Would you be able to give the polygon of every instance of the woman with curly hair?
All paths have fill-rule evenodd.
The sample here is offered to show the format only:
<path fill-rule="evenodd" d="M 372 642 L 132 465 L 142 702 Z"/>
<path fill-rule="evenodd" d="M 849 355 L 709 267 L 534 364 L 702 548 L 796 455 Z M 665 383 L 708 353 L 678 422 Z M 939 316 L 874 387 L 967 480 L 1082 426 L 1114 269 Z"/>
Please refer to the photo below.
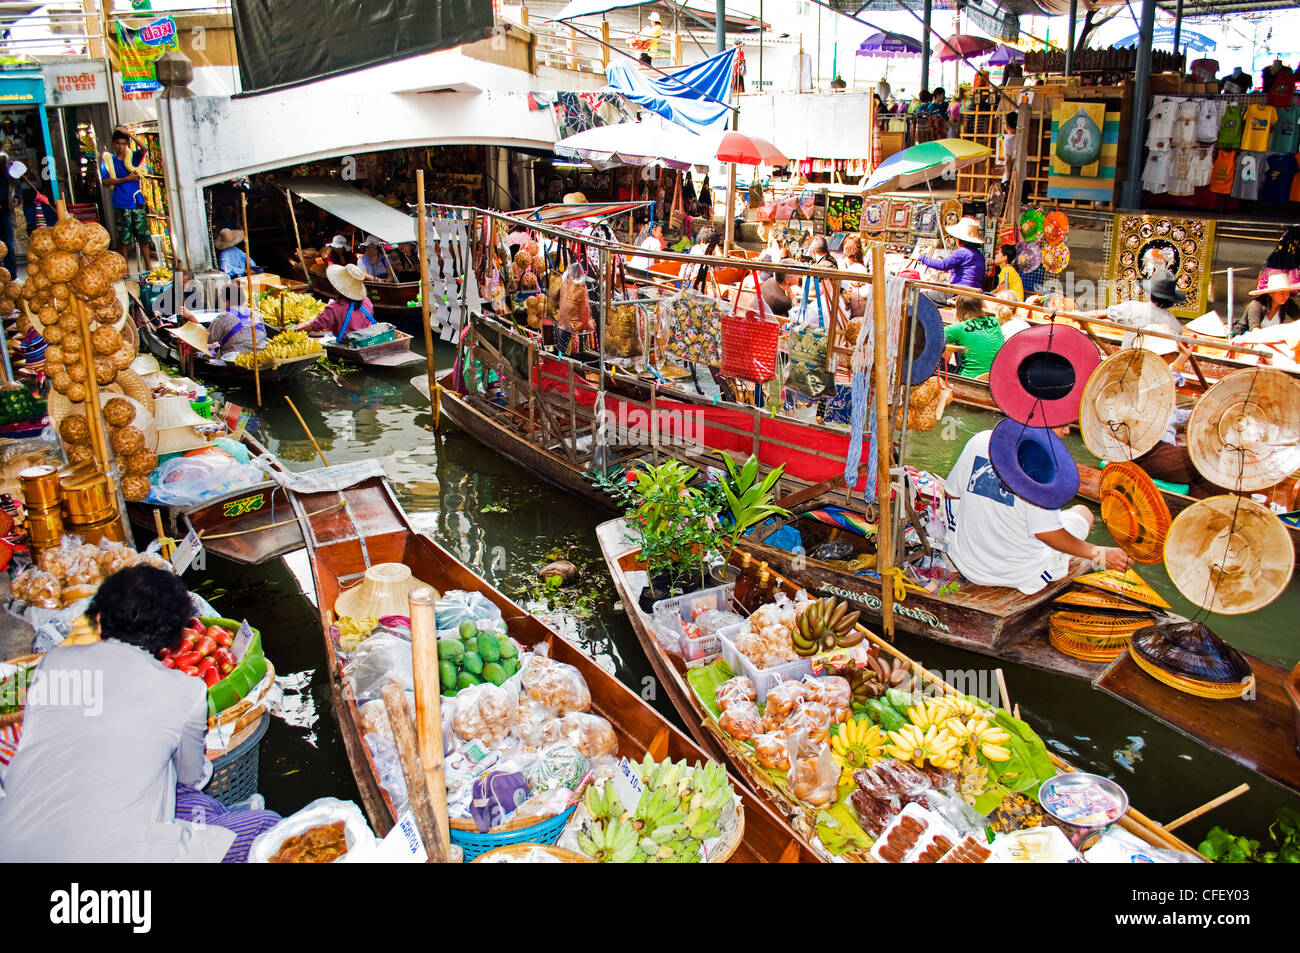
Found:
<path fill-rule="evenodd" d="M 103 581 L 86 614 L 101 636 L 94 644 L 56 647 L 40 661 L 28 690 L 21 745 L 3 778 L 6 797 L 0 800 L 0 861 L 51 862 L 107 862 L 244 861 L 253 839 L 280 819 L 273 811 L 232 811 L 198 791 L 211 777 L 211 764 L 206 757 L 207 691 L 203 681 L 163 666 L 155 657 L 160 649 L 178 650 L 193 607 L 186 587 L 171 571 L 136 565 L 119 571 Z"/>

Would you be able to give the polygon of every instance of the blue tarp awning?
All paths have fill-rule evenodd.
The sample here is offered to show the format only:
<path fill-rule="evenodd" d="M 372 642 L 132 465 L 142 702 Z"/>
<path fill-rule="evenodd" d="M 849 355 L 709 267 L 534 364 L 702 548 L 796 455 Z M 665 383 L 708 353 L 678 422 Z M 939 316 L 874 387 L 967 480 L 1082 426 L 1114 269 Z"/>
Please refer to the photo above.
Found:
<path fill-rule="evenodd" d="M 734 47 L 697 64 L 673 71 L 669 76 L 647 73 L 634 64 L 611 63 L 606 70 L 608 90 L 619 94 L 636 104 L 698 134 L 723 128 L 730 112 L 727 102 L 730 93 L 736 53 Z"/>

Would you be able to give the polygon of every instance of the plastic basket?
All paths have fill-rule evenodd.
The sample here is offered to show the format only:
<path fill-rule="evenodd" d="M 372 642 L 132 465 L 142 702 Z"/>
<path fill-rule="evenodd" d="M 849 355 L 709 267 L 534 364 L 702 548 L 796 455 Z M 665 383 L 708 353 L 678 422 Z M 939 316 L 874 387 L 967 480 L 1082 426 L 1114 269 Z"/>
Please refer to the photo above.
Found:
<path fill-rule="evenodd" d="M 652 608 L 652 619 L 666 611 L 676 611 L 681 623 L 690 623 L 702 612 L 712 610 L 727 610 L 731 608 L 731 599 L 734 592 L 734 583 L 657 601 Z M 717 654 L 721 650 L 717 634 L 689 637 L 679 625 L 675 640 L 668 640 L 657 631 L 661 641 L 667 649 L 689 662 Z"/>
<path fill-rule="evenodd" d="M 530 843 L 553 845 L 557 842 L 565 826 L 576 808 L 576 803 L 563 812 L 530 825 L 514 828 L 507 826 L 503 829 L 481 833 L 476 830 L 465 830 L 452 824 L 449 831 L 451 843 L 461 847 L 467 862 L 490 850 L 511 844 Z"/>
<path fill-rule="evenodd" d="M 202 792 L 228 806 L 244 801 L 257 792 L 260 743 L 269 726 L 271 716 L 264 714 L 250 736 L 236 748 L 213 760 L 213 775 Z"/>
<path fill-rule="evenodd" d="M 745 656 L 736 649 L 734 642 L 735 635 L 741 631 L 743 623 L 723 629 L 719 634 L 722 656 L 734 673 L 746 675 L 756 688 L 758 704 L 764 704 L 767 694 L 780 681 L 801 679 L 812 672 L 811 660 L 804 658 L 800 658 L 772 668 L 759 669 Z"/>

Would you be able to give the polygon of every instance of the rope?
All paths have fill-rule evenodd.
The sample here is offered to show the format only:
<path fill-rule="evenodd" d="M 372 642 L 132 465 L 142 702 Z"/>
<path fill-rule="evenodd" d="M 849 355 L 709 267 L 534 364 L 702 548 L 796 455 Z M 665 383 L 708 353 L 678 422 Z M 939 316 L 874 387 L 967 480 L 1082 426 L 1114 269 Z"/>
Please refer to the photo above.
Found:
<path fill-rule="evenodd" d="M 230 538 L 260 532 L 301 521 L 309 519 L 346 505 L 346 501 L 341 499 L 337 502 L 314 512 L 305 514 L 300 517 L 296 516 L 287 520 L 279 521 L 245 530 L 234 531 L 220 534 L 205 534 L 201 537 L 204 542 L 212 540 Z"/>

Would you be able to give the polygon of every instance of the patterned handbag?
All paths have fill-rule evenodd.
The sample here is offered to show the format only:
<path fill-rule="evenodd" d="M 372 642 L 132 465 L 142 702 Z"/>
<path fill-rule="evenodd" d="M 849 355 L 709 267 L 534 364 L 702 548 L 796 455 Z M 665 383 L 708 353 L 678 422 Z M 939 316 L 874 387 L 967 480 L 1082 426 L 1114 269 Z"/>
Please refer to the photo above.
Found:
<path fill-rule="evenodd" d="M 748 272 L 753 275 L 758 311 L 748 310 L 739 314 L 740 297 L 744 282 L 743 278 L 738 288 L 732 313 L 723 315 L 721 325 L 721 375 L 762 384 L 776 377 L 780 324 L 766 319 L 762 295 L 755 272 Z"/>
<path fill-rule="evenodd" d="M 825 316 L 819 279 L 807 277 L 804 283 L 802 308 L 805 322 L 808 318 L 810 295 L 814 280 L 818 283 L 816 293 L 812 295 L 817 301 L 818 324 L 814 327 L 809 322 L 791 327 L 789 334 L 789 368 L 786 387 L 808 398 L 819 398 L 833 387 L 835 375 L 828 369 L 829 357 L 829 334 L 825 326 Z"/>
<path fill-rule="evenodd" d="M 722 306 L 718 299 L 694 290 L 687 290 L 665 301 L 661 313 L 667 335 L 664 350 L 684 361 L 714 366 L 718 366 L 720 355 Z"/>
<path fill-rule="evenodd" d="M 611 302 L 604 330 L 604 349 L 607 356 L 626 359 L 641 356 L 643 323 L 641 319 L 640 308 L 636 303 L 625 299 L 628 293 L 626 274 L 617 260 L 614 264 L 616 298 Z"/>

